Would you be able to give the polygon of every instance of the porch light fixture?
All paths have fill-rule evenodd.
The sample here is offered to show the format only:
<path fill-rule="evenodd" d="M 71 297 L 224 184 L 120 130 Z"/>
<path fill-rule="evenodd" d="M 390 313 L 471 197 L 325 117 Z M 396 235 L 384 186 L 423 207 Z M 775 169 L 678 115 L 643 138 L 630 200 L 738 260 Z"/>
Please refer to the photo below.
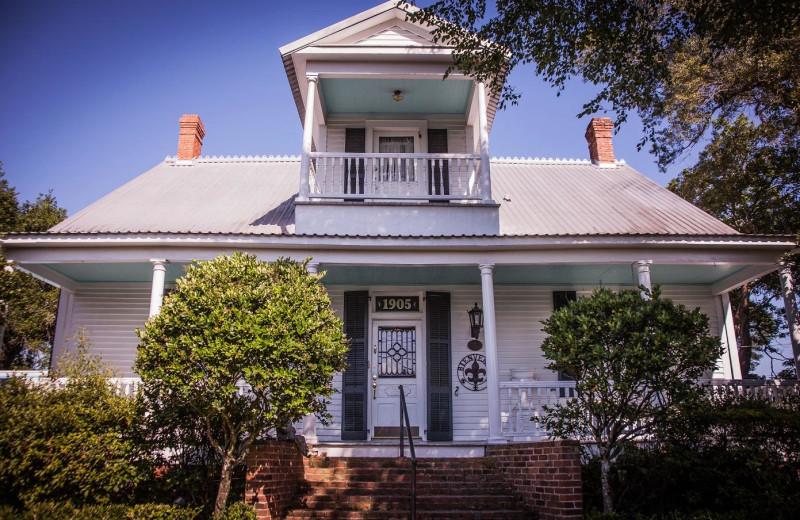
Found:
<path fill-rule="evenodd" d="M 476 302 L 474 306 L 471 310 L 467 311 L 468 313 L 471 326 L 471 336 L 475 339 L 479 339 L 480 331 L 483 326 L 483 313 L 481 309 L 477 306 Z"/>
<path fill-rule="evenodd" d="M 403 95 L 401 90 L 394 90 L 392 97 L 393 101 L 399 102 L 403 100 Z"/>

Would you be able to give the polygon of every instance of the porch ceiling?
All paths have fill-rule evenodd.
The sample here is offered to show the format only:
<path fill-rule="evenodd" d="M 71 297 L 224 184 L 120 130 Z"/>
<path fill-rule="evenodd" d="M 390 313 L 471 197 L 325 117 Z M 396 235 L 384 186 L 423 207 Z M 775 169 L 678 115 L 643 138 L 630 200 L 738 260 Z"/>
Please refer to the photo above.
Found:
<path fill-rule="evenodd" d="M 326 272 L 325 283 L 329 285 L 356 285 L 361 286 L 412 285 L 419 286 L 480 284 L 480 273 L 477 266 L 366 266 L 333 265 L 323 263 L 320 268 Z M 494 281 L 498 285 L 563 285 L 586 286 L 609 285 L 634 285 L 634 276 L 631 266 L 627 264 L 598 264 L 590 265 L 498 265 L 495 269 Z M 76 263 L 44 264 L 45 267 L 77 283 L 103 283 L 114 282 L 125 283 L 148 282 L 152 279 L 152 266 L 149 262 L 135 263 Z M 654 264 L 650 267 L 653 284 L 711 285 L 750 267 L 741 265 L 674 265 Z M 171 263 L 167 265 L 166 281 L 171 282 L 183 274 L 186 263 Z"/>
<path fill-rule="evenodd" d="M 327 115 L 365 114 L 370 115 L 421 115 L 438 114 L 465 115 L 472 93 L 472 80 L 412 79 L 320 78 L 321 97 Z M 393 100 L 392 95 L 395 90 L 400 90 L 404 98 L 399 102 Z"/>

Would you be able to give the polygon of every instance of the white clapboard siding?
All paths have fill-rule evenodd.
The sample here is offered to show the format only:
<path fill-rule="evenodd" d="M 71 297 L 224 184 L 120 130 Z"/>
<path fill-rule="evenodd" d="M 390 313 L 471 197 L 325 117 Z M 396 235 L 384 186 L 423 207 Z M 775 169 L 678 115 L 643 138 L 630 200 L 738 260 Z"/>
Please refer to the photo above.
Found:
<path fill-rule="evenodd" d="M 341 373 L 337 373 L 334 377 L 333 384 L 335 391 L 328 404 L 328 411 L 332 416 L 331 424 L 326 426 L 318 423 L 316 431 L 319 442 L 329 442 L 341 440 L 342 395 L 341 393 L 342 385 L 342 377 Z M 345 289 L 340 286 L 331 286 L 326 288 L 331 299 L 334 310 L 341 320 L 343 317 L 343 302 Z"/>
<path fill-rule="evenodd" d="M 149 284 L 118 286 L 84 286 L 79 288 L 73 297 L 72 311 L 68 317 L 65 337 L 68 345 L 75 332 L 82 328 L 89 334 L 89 340 L 92 346 L 92 351 L 100 355 L 102 359 L 118 370 L 121 377 L 131 377 L 135 375 L 132 368 L 136 356 L 138 340 L 134 329 L 142 327 L 148 316 L 151 290 Z"/>
<path fill-rule="evenodd" d="M 498 360 L 501 381 L 509 381 L 511 368 L 533 368 L 537 380 L 557 380 L 557 374 L 546 369 L 548 362 L 542 354 L 540 346 L 545 337 L 541 322 L 549 317 L 553 309 L 553 290 L 576 290 L 579 297 L 591 295 L 592 287 L 500 286 L 495 286 L 495 303 L 497 316 Z M 488 436 L 488 410 L 487 391 L 471 392 L 458 382 L 457 369 L 459 363 L 465 356 L 475 353 L 466 347 L 470 339 L 467 312 L 476 302 L 482 307 L 480 285 L 462 285 L 445 287 L 403 288 L 402 292 L 420 290 L 450 292 L 451 299 L 452 363 L 451 372 L 453 384 L 453 441 L 484 441 Z M 709 316 L 712 334 L 719 335 L 714 299 L 708 287 L 694 286 L 664 287 L 663 295 L 692 309 L 698 307 Z M 328 407 L 334 421 L 328 426 L 317 425 L 317 435 L 321 442 L 332 442 L 340 440 L 341 422 L 341 375 L 337 374 L 333 383 L 337 391 Z M 328 290 L 338 315 L 342 317 L 343 295 L 345 291 L 368 289 L 337 286 L 329 286 Z M 502 421 L 507 421 L 505 395 L 501 392 Z M 484 347 L 478 354 L 486 355 Z M 498 384 L 490 379 L 489 384 Z M 485 342 L 482 334 L 480 340 Z"/>
<path fill-rule="evenodd" d="M 464 154 L 469 153 L 467 146 L 467 137 L 466 128 L 463 126 L 459 126 L 455 127 L 447 127 L 448 132 L 447 134 L 448 140 L 448 153 Z"/>
<path fill-rule="evenodd" d="M 343 153 L 345 150 L 345 143 L 346 127 L 340 126 L 327 126 L 326 151 L 332 153 Z"/>

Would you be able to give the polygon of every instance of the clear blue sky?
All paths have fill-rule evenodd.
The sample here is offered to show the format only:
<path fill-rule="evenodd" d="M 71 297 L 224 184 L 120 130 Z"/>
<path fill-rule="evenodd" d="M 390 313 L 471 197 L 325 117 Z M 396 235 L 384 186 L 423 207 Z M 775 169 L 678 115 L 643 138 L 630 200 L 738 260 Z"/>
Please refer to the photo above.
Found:
<path fill-rule="evenodd" d="M 282 2 L 239 0 L 224 2 L 203 0 L 0 0 L 0 157 L 9 180 L 24 201 L 52 188 L 61 206 L 74 213 L 176 152 L 179 116 L 185 113 L 199 113 L 206 127 L 203 155 L 299 154 L 301 146 L 301 127 L 277 48 L 378 4 L 379 0 Z M 588 120 L 575 117 L 593 89 L 575 81 L 560 98 L 528 70 L 517 70 L 510 79 L 524 95 L 520 105 L 498 113 L 490 139 L 492 156 L 589 157 L 583 135 Z M 630 121 L 615 138 L 616 154 L 663 186 L 681 168 L 680 164 L 668 174 L 658 174 L 652 157 L 634 147 L 642 134 L 638 121 Z"/>

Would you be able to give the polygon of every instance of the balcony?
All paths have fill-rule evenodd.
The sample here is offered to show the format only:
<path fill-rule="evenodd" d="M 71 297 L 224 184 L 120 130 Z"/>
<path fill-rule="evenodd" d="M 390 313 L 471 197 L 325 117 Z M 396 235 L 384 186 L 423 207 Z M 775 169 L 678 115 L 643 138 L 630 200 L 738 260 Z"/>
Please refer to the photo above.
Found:
<path fill-rule="evenodd" d="M 301 234 L 319 234 L 353 236 L 481 236 L 499 234 L 499 206 L 492 201 L 488 160 L 476 154 L 375 153 L 308 152 L 308 161 L 301 165 L 301 183 L 295 205 L 296 233 Z"/>
<path fill-rule="evenodd" d="M 480 178 L 481 155 L 473 154 L 398 154 L 376 153 L 341 153 L 311 152 L 308 193 L 311 199 L 336 199 L 362 202 L 368 200 L 373 202 L 388 201 L 398 202 L 413 201 L 447 202 L 452 201 L 466 202 L 483 200 Z"/>

